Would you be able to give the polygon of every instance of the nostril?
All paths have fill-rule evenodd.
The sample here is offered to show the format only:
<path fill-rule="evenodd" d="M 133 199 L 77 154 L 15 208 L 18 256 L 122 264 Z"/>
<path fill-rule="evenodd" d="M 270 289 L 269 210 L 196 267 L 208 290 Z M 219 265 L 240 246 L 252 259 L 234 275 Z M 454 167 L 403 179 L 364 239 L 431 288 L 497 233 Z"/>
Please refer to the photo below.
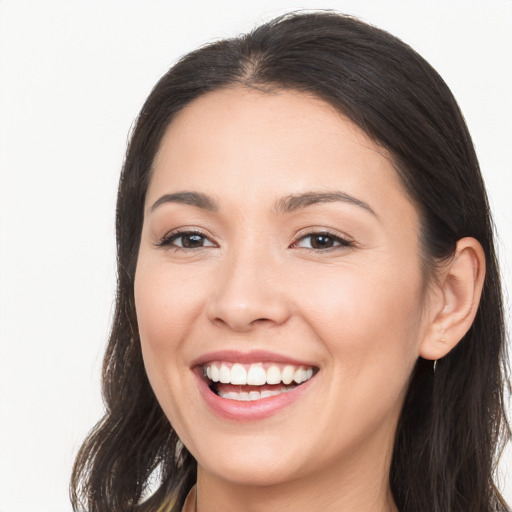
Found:
<path fill-rule="evenodd" d="M 271 319 L 261 317 L 253 320 L 247 319 L 239 316 L 239 317 L 230 316 L 225 318 L 216 317 L 212 319 L 213 324 L 222 327 L 228 327 L 239 332 L 246 332 L 250 331 L 253 327 L 273 323 Z"/>
<path fill-rule="evenodd" d="M 266 280 L 252 279 L 248 281 L 237 275 L 236 269 L 232 269 L 231 279 L 224 284 L 220 283 L 215 293 L 210 296 L 207 307 L 207 317 L 217 327 L 229 328 L 239 332 L 246 332 L 257 327 L 262 327 L 274 325 L 282 325 L 289 317 L 291 313 L 290 303 L 285 294 L 273 289 L 273 285 Z"/>

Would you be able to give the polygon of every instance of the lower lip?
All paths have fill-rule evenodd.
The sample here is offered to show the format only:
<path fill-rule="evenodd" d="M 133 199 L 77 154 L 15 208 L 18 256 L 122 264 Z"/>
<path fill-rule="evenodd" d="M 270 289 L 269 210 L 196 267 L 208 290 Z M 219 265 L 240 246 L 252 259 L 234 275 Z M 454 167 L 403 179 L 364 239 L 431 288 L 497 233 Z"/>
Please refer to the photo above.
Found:
<path fill-rule="evenodd" d="M 214 413 L 222 418 L 239 421 L 251 421 L 263 419 L 274 415 L 301 398 L 304 393 L 309 389 L 311 383 L 315 377 L 298 386 L 290 391 L 284 392 L 274 396 L 251 401 L 240 401 L 222 398 L 211 391 L 208 385 L 199 373 L 196 373 L 200 392 L 205 402 Z"/>

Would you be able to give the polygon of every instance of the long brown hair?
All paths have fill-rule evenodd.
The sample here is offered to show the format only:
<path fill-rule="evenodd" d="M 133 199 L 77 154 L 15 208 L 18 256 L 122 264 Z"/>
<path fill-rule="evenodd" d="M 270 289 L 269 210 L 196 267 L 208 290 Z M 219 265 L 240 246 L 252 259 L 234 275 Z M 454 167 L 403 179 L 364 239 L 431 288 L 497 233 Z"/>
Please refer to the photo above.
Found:
<path fill-rule="evenodd" d="M 400 418 L 393 453 L 390 483 L 396 504 L 401 512 L 476 512 L 509 510 L 494 484 L 495 465 L 501 444 L 511 433 L 504 414 L 504 388 L 506 376 L 503 309 L 499 275 L 493 242 L 493 225 L 475 151 L 463 117 L 448 87 L 431 66 L 407 45 L 391 35 L 358 20 L 332 12 L 291 13 L 264 24 L 245 36 L 212 43 L 182 58 L 155 86 L 143 107 L 133 131 L 119 185 L 117 215 L 118 284 L 115 316 L 103 369 L 103 394 L 106 407 L 105 417 L 93 429 L 77 455 L 70 489 L 74 508 L 91 512 L 136 511 L 179 510 L 196 477 L 196 462 L 178 438 L 161 409 L 150 386 L 143 365 L 134 304 L 133 285 L 143 219 L 143 207 L 154 158 L 165 129 L 179 110 L 204 93 L 237 84 L 264 89 L 291 89 L 316 95 L 343 113 L 392 154 L 397 173 L 421 214 L 425 269 L 434 271 L 436 262 L 452 255 L 458 239 L 468 236 L 476 238 L 484 248 L 487 268 L 483 294 L 474 324 L 458 346 L 437 364 L 435 375 L 430 361 L 418 360 Z M 161 474 L 157 491 L 141 503 L 150 476 L 158 468 Z"/>

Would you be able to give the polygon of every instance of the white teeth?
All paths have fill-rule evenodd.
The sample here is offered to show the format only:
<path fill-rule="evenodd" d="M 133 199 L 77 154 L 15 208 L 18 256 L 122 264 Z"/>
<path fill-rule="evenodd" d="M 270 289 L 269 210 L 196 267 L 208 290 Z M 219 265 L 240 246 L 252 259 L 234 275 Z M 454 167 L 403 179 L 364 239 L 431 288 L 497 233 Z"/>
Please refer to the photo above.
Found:
<path fill-rule="evenodd" d="M 294 366 L 286 365 L 282 372 L 282 382 L 285 384 L 289 384 L 293 381 L 295 370 Z"/>
<path fill-rule="evenodd" d="M 227 362 L 214 362 L 204 366 L 203 370 L 206 377 L 213 382 L 226 384 L 241 385 L 262 386 L 266 384 L 271 385 L 276 385 L 282 383 L 286 385 L 295 384 L 300 384 L 307 381 L 312 377 L 314 372 L 312 367 L 307 367 L 291 365 L 282 366 L 275 364 L 268 366 L 263 363 L 256 363 L 249 365 L 243 365 L 239 363 L 232 364 Z"/>
<path fill-rule="evenodd" d="M 262 397 L 261 396 L 260 392 L 256 391 L 253 391 L 249 392 L 249 401 L 258 400 Z"/>
<path fill-rule="evenodd" d="M 299 384 L 308 380 L 313 376 L 313 369 L 311 368 L 301 368 L 296 370 L 295 369 L 293 380 L 298 384 Z"/>
<path fill-rule="evenodd" d="M 276 366 L 272 366 L 267 369 L 266 376 L 266 380 L 267 384 L 272 384 L 270 385 L 279 384 L 281 381 L 281 373 L 280 369 Z"/>
<path fill-rule="evenodd" d="M 302 368 L 298 368 L 300 369 L 295 370 L 293 380 L 294 381 L 298 384 L 299 384 L 304 380 L 306 380 L 302 377 L 305 376 L 305 370 Z"/>
<path fill-rule="evenodd" d="M 243 391 L 239 392 L 229 391 L 231 392 L 226 392 L 220 391 L 219 396 L 223 398 L 238 401 L 254 401 L 269 397 L 278 395 L 282 393 L 290 391 L 294 387 L 282 387 L 281 389 L 271 390 L 264 390 L 260 392 L 256 391 L 246 392 Z"/>
<path fill-rule="evenodd" d="M 247 375 L 247 384 L 252 385 L 262 385 L 266 384 L 267 380 L 267 374 L 265 370 L 260 366 L 255 365 L 251 365 L 251 366 Z"/>
<path fill-rule="evenodd" d="M 245 369 L 240 363 L 235 363 L 231 369 L 231 384 L 238 385 L 247 385 L 247 374 Z"/>
<path fill-rule="evenodd" d="M 231 372 L 229 368 L 229 367 L 224 364 L 222 364 L 220 368 L 219 375 L 219 381 L 222 383 L 230 383 L 231 381 Z"/>

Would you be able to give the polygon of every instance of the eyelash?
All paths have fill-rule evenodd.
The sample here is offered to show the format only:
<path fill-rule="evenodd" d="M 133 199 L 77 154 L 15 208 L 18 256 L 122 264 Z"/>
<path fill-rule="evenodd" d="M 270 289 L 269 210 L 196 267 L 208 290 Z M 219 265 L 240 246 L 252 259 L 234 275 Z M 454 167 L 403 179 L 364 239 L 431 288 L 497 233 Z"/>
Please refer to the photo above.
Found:
<path fill-rule="evenodd" d="M 210 239 L 203 233 L 199 231 L 195 230 L 185 230 L 183 231 L 176 231 L 166 235 L 156 244 L 159 247 L 170 248 L 176 251 L 184 250 L 185 251 L 198 249 L 196 248 L 188 248 L 180 246 L 174 245 L 173 246 L 173 242 L 180 238 L 184 238 L 186 236 L 198 236 L 206 240 Z M 204 247 L 198 247 L 199 250 Z"/>
<path fill-rule="evenodd" d="M 324 248 L 302 247 L 305 249 L 316 252 L 329 252 L 341 249 L 354 247 L 355 243 L 347 238 L 344 238 L 327 230 L 323 230 L 319 231 L 313 231 L 302 235 L 289 246 L 292 247 L 298 247 L 298 243 L 308 238 L 319 237 L 326 237 L 332 240 L 333 247 Z M 196 248 L 177 246 L 172 243 L 177 240 L 186 236 L 198 236 L 205 240 L 209 240 L 212 245 L 206 247 L 211 247 L 216 245 L 201 231 L 193 230 L 185 230 L 183 231 L 178 231 L 165 235 L 156 245 L 163 248 L 170 248 L 175 251 L 191 251 L 204 248 L 205 246 L 195 247 Z"/>
<path fill-rule="evenodd" d="M 290 246 L 295 248 L 298 244 L 298 243 L 308 238 L 319 237 L 325 237 L 331 239 L 334 244 L 338 244 L 331 247 L 325 248 L 315 248 L 311 247 L 303 248 L 315 252 L 329 252 L 345 248 L 350 248 L 355 246 L 354 242 L 348 239 L 324 229 L 325 230 L 315 231 L 309 232 L 302 235 Z"/>

